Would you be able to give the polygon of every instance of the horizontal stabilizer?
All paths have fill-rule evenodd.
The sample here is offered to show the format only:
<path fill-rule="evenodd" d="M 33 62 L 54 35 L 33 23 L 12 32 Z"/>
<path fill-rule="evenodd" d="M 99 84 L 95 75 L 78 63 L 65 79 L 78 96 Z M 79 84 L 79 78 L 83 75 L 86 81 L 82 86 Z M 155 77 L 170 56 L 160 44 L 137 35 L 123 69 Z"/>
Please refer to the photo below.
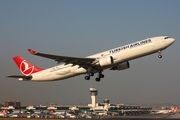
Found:
<path fill-rule="evenodd" d="M 20 80 L 31 80 L 32 78 L 32 76 L 28 76 L 16 75 L 11 75 L 9 76 L 5 76 L 7 77 L 14 78 L 18 78 Z"/>

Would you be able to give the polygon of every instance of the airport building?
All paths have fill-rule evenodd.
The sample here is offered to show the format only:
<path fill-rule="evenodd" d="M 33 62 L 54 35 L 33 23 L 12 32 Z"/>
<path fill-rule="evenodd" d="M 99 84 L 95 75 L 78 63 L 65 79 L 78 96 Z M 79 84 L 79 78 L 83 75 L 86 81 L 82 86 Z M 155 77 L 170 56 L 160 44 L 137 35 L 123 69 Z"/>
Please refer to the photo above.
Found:
<path fill-rule="evenodd" d="M 4 102 L 4 107 L 12 106 L 17 107 L 21 107 L 21 102 L 17 101 L 8 101 Z"/>
<path fill-rule="evenodd" d="M 94 88 L 90 88 L 90 92 L 91 98 L 92 103 L 87 105 L 91 108 L 96 108 L 96 106 L 98 106 L 96 102 L 96 97 L 98 93 L 98 90 Z"/>
<path fill-rule="evenodd" d="M 56 104 L 49 106 L 41 106 L 43 105 L 37 106 L 21 106 L 21 103 L 17 101 L 9 101 L 4 103 L 4 107 L 1 107 L 1 109 L 4 109 L 6 106 L 6 109 L 10 109 L 14 111 L 16 111 L 20 110 L 21 112 L 23 111 L 27 113 L 31 113 L 41 111 L 48 111 L 53 110 L 53 111 L 65 113 L 66 112 L 75 112 L 76 114 L 80 114 L 89 113 L 99 115 L 109 115 L 113 116 L 118 115 L 125 115 L 123 116 L 129 115 L 148 114 L 152 111 L 152 108 L 150 107 L 145 107 L 137 105 L 132 105 L 118 104 L 114 104 L 110 103 L 110 100 L 106 99 L 104 99 L 102 103 L 98 103 L 96 100 L 96 98 L 98 94 L 98 90 L 94 88 L 90 88 L 91 103 L 87 105 L 73 105 L 75 106 L 69 105 L 56 105 Z"/>
<path fill-rule="evenodd" d="M 147 114 L 151 112 L 152 108 L 148 107 L 145 107 L 137 105 L 133 105 L 117 104 L 113 104 L 109 102 L 111 101 L 107 99 L 103 100 L 103 102 L 102 103 L 98 103 L 96 102 L 96 98 L 98 94 L 98 90 L 94 88 L 90 88 L 91 102 L 92 100 L 91 104 L 88 104 L 88 107 L 90 107 L 90 110 L 97 114 L 102 115 L 130 115 L 143 114 Z"/>

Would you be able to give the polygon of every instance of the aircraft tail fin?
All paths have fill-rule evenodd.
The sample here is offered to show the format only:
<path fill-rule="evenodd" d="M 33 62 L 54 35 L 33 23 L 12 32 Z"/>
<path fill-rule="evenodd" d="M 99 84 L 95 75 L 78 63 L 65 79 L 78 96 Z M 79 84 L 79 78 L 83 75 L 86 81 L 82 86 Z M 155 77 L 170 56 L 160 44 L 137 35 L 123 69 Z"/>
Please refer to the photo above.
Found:
<path fill-rule="evenodd" d="M 40 68 L 39 68 L 35 66 L 20 56 L 15 56 L 13 59 L 16 64 L 18 67 L 20 71 L 24 76 L 28 76 L 32 74 L 40 71 L 44 69 Z"/>
<path fill-rule="evenodd" d="M 49 110 L 51 114 L 54 114 L 56 112 L 52 109 Z"/>
<path fill-rule="evenodd" d="M 174 107 L 173 110 L 173 111 L 177 112 L 178 111 L 178 107 Z"/>
<path fill-rule="evenodd" d="M 5 108 L 2 113 L 5 114 L 7 113 L 7 110 Z"/>

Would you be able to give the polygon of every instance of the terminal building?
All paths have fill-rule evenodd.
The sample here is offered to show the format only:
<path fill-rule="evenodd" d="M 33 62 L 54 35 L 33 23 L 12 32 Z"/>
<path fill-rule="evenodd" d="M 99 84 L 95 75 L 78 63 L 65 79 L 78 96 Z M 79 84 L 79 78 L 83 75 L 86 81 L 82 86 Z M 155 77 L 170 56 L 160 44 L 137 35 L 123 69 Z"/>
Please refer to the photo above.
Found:
<path fill-rule="evenodd" d="M 94 112 L 95 114 L 104 115 L 130 115 L 145 114 L 149 114 L 151 112 L 152 108 L 148 107 L 145 107 L 137 105 L 133 105 L 117 104 L 112 104 L 111 105 L 110 100 L 106 99 L 102 101 L 104 102 L 100 103 L 98 103 L 96 102 L 96 98 L 98 94 L 98 90 L 94 88 L 90 88 L 91 102 L 92 100 L 91 104 L 88 104 L 88 107 L 90 107 L 90 110 Z"/>
<path fill-rule="evenodd" d="M 101 103 L 98 103 L 96 100 L 96 98 L 98 94 L 98 90 L 94 88 L 90 88 L 91 102 L 90 104 L 86 105 L 73 105 L 75 106 L 69 105 L 59 105 L 43 106 L 24 106 L 18 107 L 20 106 L 19 102 L 18 104 L 9 104 L 12 102 L 8 102 L 5 107 L 7 108 L 5 109 L 12 109 L 18 111 L 16 110 L 27 111 L 25 112 L 32 111 L 36 112 L 39 111 L 46 111 L 53 110 L 59 112 L 74 112 L 78 114 L 89 113 L 99 115 L 112 115 L 110 116 L 119 115 L 123 116 L 130 115 L 147 114 L 149 114 L 152 110 L 152 108 L 150 107 L 145 107 L 137 105 L 132 105 L 118 104 L 114 104 L 110 103 L 110 100 L 106 99 Z M 4 109 L 4 107 L 1 107 L 1 109 Z"/>
<path fill-rule="evenodd" d="M 21 106 L 21 102 L 17 101 L 7 101 L 5 102 L 4 103 L 4 107 L 12 106 L 16 107 L 20 107 Z"/>

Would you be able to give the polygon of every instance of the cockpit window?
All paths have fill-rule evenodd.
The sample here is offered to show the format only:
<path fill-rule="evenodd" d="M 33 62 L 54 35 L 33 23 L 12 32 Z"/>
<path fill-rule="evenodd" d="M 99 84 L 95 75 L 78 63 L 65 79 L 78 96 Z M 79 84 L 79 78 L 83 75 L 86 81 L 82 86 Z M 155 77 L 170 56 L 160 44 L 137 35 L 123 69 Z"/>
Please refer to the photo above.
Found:
<path fill-rule="evenodd" d="M 166 37 L 163 39 L 167 39 L 171 37 Z"/>

